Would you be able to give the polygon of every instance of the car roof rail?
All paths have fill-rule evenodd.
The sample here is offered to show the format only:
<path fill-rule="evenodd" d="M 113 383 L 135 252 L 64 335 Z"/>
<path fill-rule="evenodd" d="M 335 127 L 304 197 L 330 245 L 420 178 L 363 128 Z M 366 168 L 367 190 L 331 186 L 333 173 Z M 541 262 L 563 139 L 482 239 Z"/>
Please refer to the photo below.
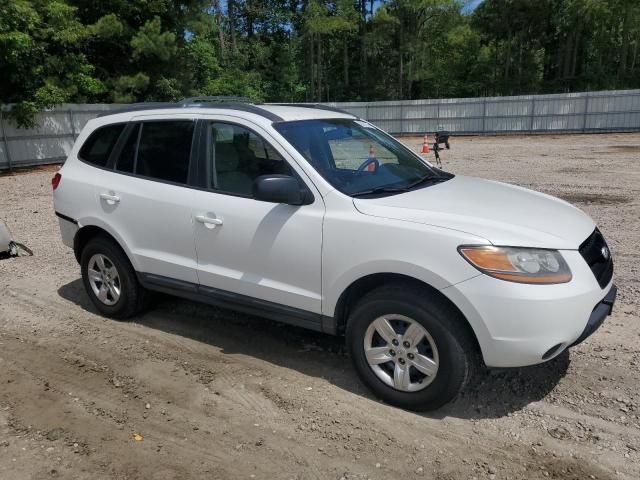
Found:
<path fill-rule="evenodd" d="M 175 103 L 157 102 L 136 103 L 116 110 L 106 111 L 98 115 L 98 117 L 138 111 L 164 109 L 189 108 L 209 108 L 235 110 L 251 113 L 261 116 L 275 122 L 280 122 L 284 119 L 269 111 L 254 104 L 252 100 L 245 97 L 206 97 L 193 97 L 181 100 Z M 249 101 L 238 101 L 241 99 Z"/>
<path fill-rule="evenodd" d="M 178 105 L 185 106 L 194 106 L 195 104 L 212 103 L 243 103 L 256 104 L 261 103 L 256 100 L 249 97 L 239 96 L 196 96 L 183 99 L 177 102 Z"/>
<path fill-rule="evenodd" d="M 270 103 L 266 105 L 282 106 L 297 107 L 318 109 L 336 112 L 336 113 L 340 113 L 353 116 L 358 118 L 358 116 L 345 110 L 335 107 L 318 103 Z"/>
<path fill-rule="evenodd" d="M 235 96 L 197 96 L 181 100 L 176 104 L 181 107 L 210 108 L 237 110 L 255 114 L 269 119 L 275 122 L 284 121 L 281 117 L 259 106 L 260 102 L 249 97 Z"/>
<path fill-rule="evenodd" d="M 176 108 L 176 104 L 167 102 L 143 102 L 126 105 L 121 108 L 113 110 L 106 110 L 98 114 L 97 117 L 101 117 L 113 115 L 141 110 L 164 109 L 169 108 Z"/>

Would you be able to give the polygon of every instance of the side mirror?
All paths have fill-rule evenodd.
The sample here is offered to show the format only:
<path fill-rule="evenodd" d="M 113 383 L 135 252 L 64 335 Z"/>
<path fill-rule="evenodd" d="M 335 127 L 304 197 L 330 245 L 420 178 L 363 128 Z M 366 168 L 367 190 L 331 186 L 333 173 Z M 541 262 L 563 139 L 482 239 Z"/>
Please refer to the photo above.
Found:
<path fill-rule="evenodd" d="M 300 185 L 299 181 L 294 177 L 286 175 L 277 175 L 263 175 L 256 178 L 253 185 L 253 195 L 255 199 L 268 202 L 295 205 L 300 205 L 304 204 L 307 196 L 304 189 Z"/>

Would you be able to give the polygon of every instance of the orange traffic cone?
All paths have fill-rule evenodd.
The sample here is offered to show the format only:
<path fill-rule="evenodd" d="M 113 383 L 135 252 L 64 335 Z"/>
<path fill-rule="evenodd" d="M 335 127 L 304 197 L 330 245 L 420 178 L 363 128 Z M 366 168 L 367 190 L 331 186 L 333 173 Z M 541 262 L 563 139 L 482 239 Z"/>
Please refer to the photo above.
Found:
<path fill-rule="evenodd" d="M 424 136 L 422 148 L 422 153 L 428 153 L 430 152 L 428 142 L 428 136 L 426 133 Z"/>

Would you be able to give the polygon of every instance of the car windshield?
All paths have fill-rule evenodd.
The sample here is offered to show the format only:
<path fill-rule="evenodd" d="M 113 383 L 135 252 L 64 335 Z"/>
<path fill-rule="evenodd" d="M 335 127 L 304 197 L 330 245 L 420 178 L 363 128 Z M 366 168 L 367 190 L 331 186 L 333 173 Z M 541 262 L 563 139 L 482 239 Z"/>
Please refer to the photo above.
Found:
<path fill-rule="evenodd" d="M 281 122 L 274 125 L 277 130 L 332 186 L 346 194 L 353 196 L 362 196 L 397 193 L 449 179 L 451 175 L 432 167 L 392 137 L 365 121 L 353 119 L 322 119 Z"/>

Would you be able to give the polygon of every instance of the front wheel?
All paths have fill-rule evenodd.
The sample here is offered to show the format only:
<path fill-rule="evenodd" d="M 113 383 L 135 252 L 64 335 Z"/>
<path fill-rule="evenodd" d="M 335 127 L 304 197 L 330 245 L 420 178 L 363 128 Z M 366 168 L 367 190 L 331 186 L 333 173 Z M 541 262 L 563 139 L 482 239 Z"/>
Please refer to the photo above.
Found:
<path fill-rule="evenodd" d="M 385 286 L 376 289 L 368 294 L 359 302 L 348 321 L 347 330 L 347 343 L 357 372 L 366 385 L 379 397 L 390 404 L 412 410 L 433 410 L 452 400 L 465 386 L 476 361 L 475 345 L 463 325 L 464 320 L 457 310 L 427 290 L 405 286 Z"/>

